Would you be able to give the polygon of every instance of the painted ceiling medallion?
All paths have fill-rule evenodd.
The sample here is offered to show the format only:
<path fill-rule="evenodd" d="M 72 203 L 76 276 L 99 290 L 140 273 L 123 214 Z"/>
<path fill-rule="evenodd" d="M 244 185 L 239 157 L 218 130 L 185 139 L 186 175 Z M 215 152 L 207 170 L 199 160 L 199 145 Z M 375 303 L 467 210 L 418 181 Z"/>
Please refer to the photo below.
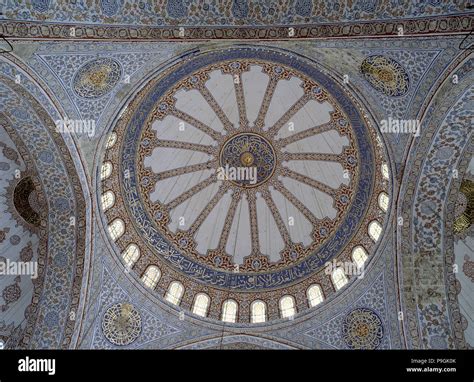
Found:
<path fill-rule="evenodd" d="M 102 322 L 102 328 L 104 336 L 113 344 L 123 346 L 133 343 L 138 337 L 141 331 L 141 317 L 138 311 L 129 303 L 118 303 L 108 308 L 104 315 Z"/>
<path fill-rule="evenodd" d="M 139 259 L 133 269 L 141 278 L 149 265 L 159 266 L 160 274 L 171 274 L 187 288 L 193 282 L 212 288 L 230 288 L 237 292 L 268 291 L 318 279 L 321 284 L 327 283 L 328 275 L 324 273 L 324 264 L 337 256 L 350 258 L 352 249 L 358 244 L 370 251 L 374 244 L 367 234 L 368 223 L 375 219 L 384 220 L 376 201 L 378 194 L 389 186 L 379 170 L 385 160 L 381 144 L 376 144 L 376 134 L 362 115 L 362 110 L 341 88 L 306 59 L 269 49 L 247 47 L 204 53 L 176 66 L 150 82 L 127 108 L 114 131 L 117 141 L 107 151 L 105 160 L 112 163 L 118 160 L 121 166 L 102 182 L 102 190 L 114 192 L 114 205 L 106 210 L 108 223 L 121 218 L 127 232 L 116 241 L 123 253 L 132 244 L 140 249 Z M 167 290 L 163 276 L 161 281 L 148 284 Z"/>
<path fill-rule="evenodd" d="M 380 55 L 373 55 L 365 58 L 362 63 L 360 68 L 361 72 L 372 87 L 386 95 L 392 97 L 402 96 L 407 93 L 410 85 L 409 77 L 405 69 L 396 61 L 392 58 Z"/>
<path fill-rule="evenodd" d="M 72 86 L 75 93 L 79 96 L 85 98 L 99 98 L 110 92 L 119 81 L 122 74 L 121 66 L 118 61 L 110 58 L 100 58 L 88 62 L 81 67 L 74 76 Z"/>
<path fill-rule="evenodd" d="M 224 176 L 224 180 L 229 180 L 234 184 L 241 187 L 255 187 L 267 181 L 274 174 L 276 163 L 276 156 L 273 147 L 264 137 L 254 133 L 242 133 L 232 137 L 223 144 L 220 156 L 220 168 Z M 255 179 L 253 179 L 251 170 L 255 170 Z M 230 170 L 234 170 L 231 174 L 227 174 Z"/>
<path fill-rule="evenodd" d="M 368 350 L 377 349 L 381 344 L 384 334 L 384 330 L 381 319 L 373 310 L 366 308 L 357 308 L 350 312 L 344 319 L 342 329 L 342 336 L 348 347 L 352 349 L 363 349 Z"/>

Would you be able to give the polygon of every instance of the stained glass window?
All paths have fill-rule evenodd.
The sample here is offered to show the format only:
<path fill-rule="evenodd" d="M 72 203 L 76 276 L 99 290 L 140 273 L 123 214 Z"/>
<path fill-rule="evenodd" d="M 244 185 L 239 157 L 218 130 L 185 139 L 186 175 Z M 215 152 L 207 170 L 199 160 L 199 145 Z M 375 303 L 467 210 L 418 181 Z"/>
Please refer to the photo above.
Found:
<path fill-rule="evenodd" d="M 266 305 L 263 301 L 257 300 L 251 303 L 251 322 L 254 323 L 261 323 L 266 321 Z"/>
<path fill-rule="evenodd" d="M 130 244 L 123 253 L 122 255 L 123 259 L 125 262 L 127 267 L 129 268 L 133 267 L 133 266 L 138 259 L 140 255 L 139 247 L 138 246 L 134 244 Z"/>
<path fill-rule="evenodd" d="M 107 179 L 112 173 L 112 163 L 110 162 L 106 162 L 102 165 L 101 170 L 101 175 L 100 173 L 101 180 Z"/>
<path fill-rule="evenodd" d="M 295 315 L 296 314 L 295 301 L 293 297 L 288 295 L 282 297 L 279 304 L 280 306 L 280 313 L 282 318 L 288 318 Z"/>
<path fill-rule="evenodd" d="M 182 284 L 181 283 L 177 281 L 173 281 L 169 286 L 168 290 L 166 294 L 165 299 L 173 304 L 178 305 L 179 305 L 184 292 L 184 288 Z"/>
<path fill-rule="evenodd" d="M 363 247 L 362 246 L 358 246 L 354 248 L 352 252 L 352 256 L 353 260 L 357 266 L 358 268 L 363 267 L 363 266 L 366 261 L 368 257 L 367 253 Z"/>
<path fill-rule="evenodd" d="M 377 221 L 373 220 L 369 225 L 368 230 L 369 235 L 375 243 L 379 239 L 382 232 L 382 228 L 381 224 Z"/>
<path fill-rule="evenodd" d="M 236 322 L 238 306 L 236 302 L 233 300 L 227 300 L 223 303 L 222 310 L 222 321 L 231 323 Z"/>
<path fill-rule="evenodd" d="M 118 238 L 122 236 L 125 230 L 125 226 L 124 222 L 120 219 L 115 219 L 108 227 L 109 233 L 111 237 L 114 241 L 118 239 Z"/>
<path fill-rule="evenodd" d="M 389 203 L 389 199 L 388 195 L 384 192 L 381 192 L 379 195 L 378 199 L 378 203 L 382 211 L 386 212 L 388 208 Z"/>
<path fill-rule="evenodd" d="M 324 299 L 324 297 L 320 286 L 315 284 L 315 285 L 310 286 L 307 291 L 307 296 L 310 307 L 313 307 L 321 303 Z"/>
<path fill-rule="evenodd" d="M 112 191 L 108 191 L 104 193 L 101 198 L 102 209 L 105 211 L 114 205 L 115 200 L 115 196 L 113 192 Z"/>
<path fill-rule="evenodd" d="M 157 266 L 151 265 L 146 270 L 142 277 L 142 281 L 145 285 L 146 286 L 151 289 L 154 289 L 158 282 L 161 276 L 161 272 Z"/>
<path fill-rule="evenodd" d="M 210 299 L 209 296 L 203 293 L 198 293 L 195 298 L 195 299 L 192 311 L 195 314 L 206 318 L 208 309 L 210 303 Z"/>
<path fill-rule="evenodd" d="M 348 282 L 348 279 L 344 272 L 341 268 L 337 268 L 333 271 L 332 276 L 332 280 L 336 290 L 338 290 L 345 286 Z"/>

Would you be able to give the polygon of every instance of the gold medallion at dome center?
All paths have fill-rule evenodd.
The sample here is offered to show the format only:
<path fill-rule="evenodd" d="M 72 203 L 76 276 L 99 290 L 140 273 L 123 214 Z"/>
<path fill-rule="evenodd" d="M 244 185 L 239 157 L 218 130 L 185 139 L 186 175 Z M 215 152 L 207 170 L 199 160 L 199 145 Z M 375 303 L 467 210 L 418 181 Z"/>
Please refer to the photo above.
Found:
<path fill-rule="evenodd" d="M 222 145 L 219 156 L 220 166 L 218 169 L 220 175 L 226 172 L 224 177 L 235 185 L 246 188 L 255 187 L 265 182 L 272 176 L 276 166 L 276 156 L 273 148 L 269 141 L 261 135 L 250 132 L 244 132 L 231 137 Z"/>
<path fill-rule="evenodd" d="M 243 165 L 248 167 L 252 165 L 253 164 L 255 159 L 252 153 L 248 152 L 245 152 L 241 154 L 240 160 L 242 164 Z"/>

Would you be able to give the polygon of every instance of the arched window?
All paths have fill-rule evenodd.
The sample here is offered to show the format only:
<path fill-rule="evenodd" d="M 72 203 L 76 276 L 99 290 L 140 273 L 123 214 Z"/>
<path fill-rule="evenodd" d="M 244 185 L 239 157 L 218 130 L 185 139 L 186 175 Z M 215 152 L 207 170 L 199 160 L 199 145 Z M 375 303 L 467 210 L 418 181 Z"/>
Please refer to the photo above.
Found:
<path fill-rule="evenodd" d="M 341 268 L 336 268 L 332 273 L 332 281 L 336 290 L 338 290 L 345 286 L 348 282 L 348 279 L 344 272 Z"/>
<path fill-rule="evenodd" d="M 180 304 L 184 291 L 184 287 L 181 283 L 177 281 L 174 281 L 169 285 L 168 290 L 165 296 L 165 299 L 173 304 L 178 305 Z"/>
<path fill-rule="evenodd" d="M 227 300 L 223 303 L 222 310 L 222 315 L 221 320 L 225 322 L 229 322 L 232 323 L 236 322 L 237 316 L 238 306 L 236 301 L 232 300 Z"/>
<path fill-rule="evenodd" d="M 382 227 L 380 223 L 378 221 L 374 220 L 369 224 L 368 231 L 369 235 L 374 242 L 377 242 L 382 232 Z"/>
<path fill-rule="evenodd" d="M 197 315 L 204 317 L 208 316 L 207 315 L 208 309 L 210 303 L 210 299 L 208 295 L 204 293 L 198 293 L 195 298 L 193 307 L 192 312 Z"/>
<path fill-rule="evenodd" d="M 358 246 L 353 249 L 352 254 L 352 258 L 355 263 L 359 269 L 360 268 L 363 267 L 364 264 L 368 258 L 367 252 L 365 250 L 362 246 Z"/>
<path fill-rule="evenodd" d="M 159 268 L 157 266 L 151 265 L 146 270 L 141 279 L 145 286 L 151 289 L 155 288 L 161 276 L 161 272 Z"/>
<path fill-rule="evenodd" d="M 293 297 L 288 295 L 286 295 L 281 298 L 279 302 L 280 310 L 280 314 L 282 318 L 288 318 L 293 316 L 296 314 L 295 301 Z"/>
<path fill-rule="evenodd" d="M 310 308 L 311 307 L 313 307 L 323 302 L 324 298 L 321 287 L 320 286 L 315 284 L 310 286 L 307 291 L 307 296 Z"/>
<path fill-rule="evenodd" d="M 379 207 L 385 212 L 387 211 L 389 203 L 389 199 L 388 195 L 384 192 L 381 192 L 379 195 L 378 200 Z"/>
<path fill-rule="evenodd" d="M 140 251 L 138 246 L 134 244 L 130 244 L 123 253 L 122 256 L 123 259 L 126 264 L 127 268 L 132 268 L 135 263 L 138 259 L 140 255 Z"/>
<path fill-rule="evenodd" d="M 110 162 L 104 162 L 101 168 L 101 175 L 100 173 L 101 180 L 107 179 L 111 174 L 112 172 L 112 163 Z"/>
<path fill-rule="evenodd" d="M 122 236 L 125 230 L 125 226 L 124 222 L 120 219 L 115 219 L 108 227 L 109 233 L 112 239 L 112 240 L 116 241 L 118 238 Z"/>
<path fill-rule="evenodd" d="M 382 163 L 381 168 L 382 175 L 384 179 L 388 180 L 389 178 L 389 169 L 387 164 L 386 163 Z"/>
<path fill-rule="evenodd" d="M 117 134 L 115 132 L 111 132 L 109 136 L 106 143 L 106 149 L 109 149 L 113 147 L 116 142 L 117 138 Z"/>
<path fill-rule="evenodd" d="M 251 303 L 251 323 L 262 323 L 266 321 L 266 305 L 263 301 L 257 300 Z"/>
<path fill-rule="evenodd" d="M 101 198 L 101 202 L 103 211 L 105 211 L 113 206 L 115 201 L 115 196 L 113 192 L 112 191 L 108 191 L 104 193 Z"/>

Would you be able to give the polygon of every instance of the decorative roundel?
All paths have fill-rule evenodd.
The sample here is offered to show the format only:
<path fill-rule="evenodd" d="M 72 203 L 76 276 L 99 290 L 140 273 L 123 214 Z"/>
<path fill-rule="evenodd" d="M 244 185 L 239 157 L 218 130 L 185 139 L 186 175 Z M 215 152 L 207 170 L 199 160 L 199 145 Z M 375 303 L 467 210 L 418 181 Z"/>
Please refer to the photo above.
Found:
<path fill-rule="evenodd" d="M 111 16 L 115 15 L 119 10 L 121 5 L 120 1 L 116 0 L 100 0 L 100 4 L 101 10 L 103 14 L 110 17 Z"/>
<path fill-rule="evenodd" d="M 113 88 L 120 80 L 122 73 L 121 65 L 116 60 L 109 58 L 99 58 L 86 63 L 78 70 L 74 76 L 72 85 L 75 93 L 79 96 L 85 98 L 98 98 L 110 92 Z"/>
<path fill-rule="evenodd" d="M 379 347 L 384 335 L 384 330 L 382 321 L 379 317 L 373 310 L 366 308 L 358 308 L 351 311 L 344 319 L 342 327 L 342 337 L 348 347 L 352 349 L 375 349 Z"/>
<path fill-rule="evenodd" d="M 396 61 L 392 58 L 380 55 L 373 55 L 365 58 L 362 63 L 360 69 L 365 78 L 370 84 L 372 87 L 386 95 L 393 97 L 402 96 L 407 93 L 410 84 L 409 77 L 405 69 Z"/>
<path fill-rule="evenodd" d="M 113 144 L 108 143 L 101 176 L 102 204 L 109 229 L 124 262 L 146 285 L 173 302 L 192 309 L 199 292 L 205 293 L 200 299 L 207 304 L 202 310 L 206 316 L 221 319 L 223 302 L 229 298 L 236 303 L 236 321 L 250 322 L 250 304 L 258 299 L 264 304 L 256 305 L 264 321 L 281 317 L 278 300 L 286 294 L 305 296 L 310 285 L 321 285 L 321 296 L 329 296 L 338 288 L 324 266 L 331 260 L 352 261 L 352 250 L 359 245 L 362 258 L 376 246 L 373 237 L 379 237 L 385 214 L 378 205 L 378 195 L 383 192 L 388 195 L 388 181 L 380 170 L 386 162 L 382 144 L 356 100 L 307 59 L 285 52 L 259 47 L 248 46 L 203 53 L 182 61 L 150 81 L 136 96 L 122 114 L 111 136 Z M 296 300 L 296 312 L 314 306 L 319 296 L 311 302 Z M 371 221 L 378 231 L 370 237 L 367 230 Z"/>
<path fill-rule="evenodd" d="M 50 4 L 51 0 L 32 0 L 31 3 L 33 7 L 34 10 L 40 12 L 47 12 L 50 6 Z"/>
<path fill-rule="evenodd" d="M 141 330 L 141 317 L 138 311 L 129 303 L 117 303 L 107 309 L 103 317 L 102 324 L 103 335 L 113 344 L 121 346 L 128 345 L 134 342 L 140 334 Z"/>
<path fill-rule="evenodd" d="M 241 187 L 255 187 L 267 181 L 273 175 L 276 165 L 276 158 L 274 150 L 271 144 L 263 137 L 254 133 L 240 133 L 233 136 L 224 143 L 220 154 L 220 166 L 219 168 L 222 173 L 223 180 L 229 180 L 234 184 Z M 253 170 L 255 176 L 244 176 L 240 177 L 238 172 L 233 177 L 230 172 L 225 170 L 230 168 L 239 169 L 244 173 L 249 170 Z"/>

